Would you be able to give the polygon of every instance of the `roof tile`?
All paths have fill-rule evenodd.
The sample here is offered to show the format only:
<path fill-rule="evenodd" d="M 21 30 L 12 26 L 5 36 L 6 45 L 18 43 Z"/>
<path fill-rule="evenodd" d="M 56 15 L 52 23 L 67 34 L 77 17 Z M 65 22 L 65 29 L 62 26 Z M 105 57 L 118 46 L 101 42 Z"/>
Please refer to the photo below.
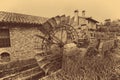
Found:
<path fill-rule="evenodd" d="M 41 24 L 47 21 L 48 19 L 48 18 L 36 16 L 28 15 L 24 14 L 14 13 L 8 12 L 0 11 L 0 22 L 7 22 L 18 23 L 22 23 L 35 24 Z"/>

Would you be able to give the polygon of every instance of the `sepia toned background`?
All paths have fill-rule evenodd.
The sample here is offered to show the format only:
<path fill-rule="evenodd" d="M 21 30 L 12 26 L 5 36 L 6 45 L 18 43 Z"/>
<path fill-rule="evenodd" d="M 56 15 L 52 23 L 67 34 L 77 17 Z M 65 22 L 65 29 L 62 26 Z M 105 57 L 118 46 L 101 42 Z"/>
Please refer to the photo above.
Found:
<path fill-rule="evenodd" d="M 86 15 L 88 16 L 92 16 L 92 17 L 97 19 L 98 21 L 102 21 L 107 18 L 107 19 L 110 18 L 114 20 L 114 19 L 118 19 L 120 17 L 119 13 L 120 15 L 120 11 L 119 9 L 120 5 L 118 4 L 120 4 L 120 0 L 0 0 L 0 11 L 5 11 L 21 13 L 35 15 L 37 16 L 50 17 L 63 14 L 72 15 L 73 15 L 73 11 L 76 9 L 80 10 L 78 11 L 86 10 Z"/>

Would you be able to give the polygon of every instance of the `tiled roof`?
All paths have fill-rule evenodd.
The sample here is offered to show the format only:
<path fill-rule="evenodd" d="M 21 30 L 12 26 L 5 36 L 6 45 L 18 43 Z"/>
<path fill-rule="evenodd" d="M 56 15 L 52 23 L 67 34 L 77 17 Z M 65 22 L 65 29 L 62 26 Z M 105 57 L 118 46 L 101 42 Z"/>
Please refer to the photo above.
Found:
<path fill-rule="evenodd" d="M 8 12 L 0 11 L 0 22 L 4 22 L 13 23 L 21 23 L 34 24 L 41 24 L 45 22 L 48 18 L 36 16 L 29 15 L 16 13 Z"/>
<path fill-rule="evenodd" d="M 92 21 L 96 23 L 100 23 L 98 21 L 90 17 L 88 17 L 85 19 Z"/>
<path fill-rule="evenodd" d="M 79 16 L 77 17 L 82 18 L 93 22 L 98 23 L 100 22 L 96 20 L 91 17 L 83 17 Z M 74 20 L 74 17 L 70 18 L 73 20 Z"/>
<path fill-rule="evenodd" d="M 99 22 L 91 17 L 83 17 L 79 16 L 79 18 L 83 18 L 90 21 L 97 23 L 99 23 Z"/>

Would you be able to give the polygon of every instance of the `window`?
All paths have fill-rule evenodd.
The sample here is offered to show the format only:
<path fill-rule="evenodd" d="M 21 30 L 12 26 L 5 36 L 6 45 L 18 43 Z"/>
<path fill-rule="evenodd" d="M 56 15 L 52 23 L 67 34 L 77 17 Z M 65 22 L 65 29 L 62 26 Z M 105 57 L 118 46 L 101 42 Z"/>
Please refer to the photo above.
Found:
<path fill-rule="evenodd" d="M 89 19 L 88 22 L 89 24 Z"/>
<path fill-rule="evenodd" d="M 91 37 L 93 37 L 93 33 L 91 33 Z"/>
<path fill-rule="evenodd" d="M 10 54 L 6 52 L 3 52 L 0 56 L 1 56 L 1 60 L 4 62 L 9 62 L 10 60 Z"/>
<path fill-rule="evenodd" d="M 10 38 L 9 29 L 0 29 L 0 48 L 3 47 L 10 47 Z"/>

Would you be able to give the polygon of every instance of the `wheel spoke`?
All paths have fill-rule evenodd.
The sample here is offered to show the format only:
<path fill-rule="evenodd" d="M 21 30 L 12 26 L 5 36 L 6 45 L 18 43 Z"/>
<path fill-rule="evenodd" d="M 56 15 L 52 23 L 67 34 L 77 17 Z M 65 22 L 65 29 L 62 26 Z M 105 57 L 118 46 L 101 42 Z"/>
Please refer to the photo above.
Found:
<path fill-rule="evenodd" d="M 62 26 L 64 27 L 55 28 L 57 29 L 53 30 L 53 33 L 50 33 L 49 36 L 45 36 L 47 37 L 47 40 L 44 40 L 44 44 L 43 42 L 45 48 L 47 49 L 45 50 L 48 50 L 52 48 L 52 46 L 57 45 L 61 48 L 63 48 L 61 47 L 68 43 L 69 40 L 67 39 L 70 39 L 71 42 L 73 40 L 72 36 L 73 38 L 72 34 L 73 36 L 74 32 L 72 32 L 70 28 L 68 28 L 72 26 L 67 27 L 69 26 Z M 71 38 L 68 38 L 68 36 L 71 37 Z M 50 41 L 49 39 L 50 36 Z M 45 39 L 46 39 L 46 38 L 45 37 Z"/>
<path fill-rule="evenodd" d="M 64 43 L 62 40 L 63 33 L 63 29 L 61 29 L 61 41 Z"/>

